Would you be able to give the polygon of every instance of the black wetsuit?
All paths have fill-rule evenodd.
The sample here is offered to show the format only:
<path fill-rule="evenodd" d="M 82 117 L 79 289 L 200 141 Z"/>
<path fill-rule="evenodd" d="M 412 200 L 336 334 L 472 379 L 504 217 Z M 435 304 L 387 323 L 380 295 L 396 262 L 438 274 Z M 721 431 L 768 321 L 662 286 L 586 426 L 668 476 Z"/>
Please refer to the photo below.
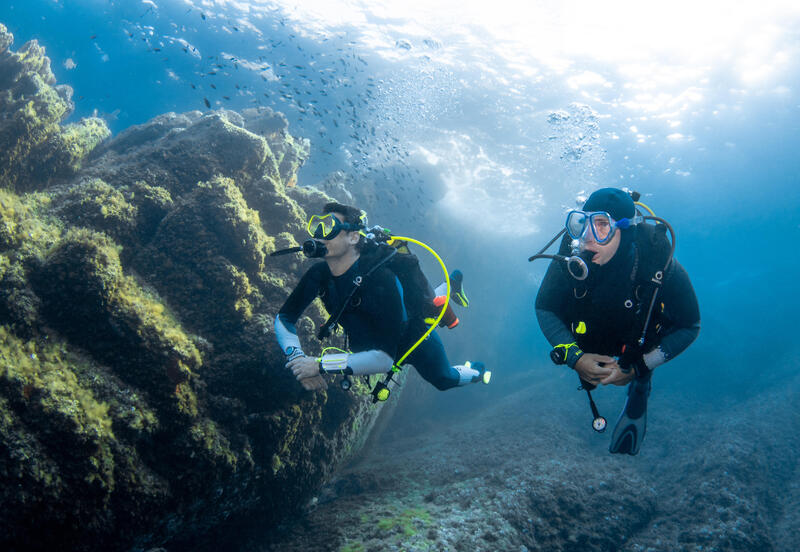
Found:
<path fill-rule="evenodd" d="M 563 344 L 576 343 L 580 351 L 574 347 L 569 350 L 566 363 L 573 369 L 582 351 L 611 356 L 621 356 L 624 345 L 632 346 L 642 329 L 635 315 L 637 308 L 649 305 L 650 293 L 643 292 L 640 286 L 642 275 L 635 275 L 634 267 L 643 264 L 638 260 L 648 253 L 637 251 L 642 247 L 635 244 L 633 231 L 623 231 L 618 251 L 606 265 L 589 264 L 589 276 L 582 284 L 570 276 L 563 262 L 553 261 L 549 267 L 536 298 L 536 311 L 541 329 L 552 346 Z M 650 323 L 647 339 L 642 351 L 645 365 L 649 370 L 675 357 L 689 346 L 699 334 L 700 316 L 696 297 L 687 273 L 674 258 L 667 272 Z"/>
<path fill-rule="evenodd" d="M 349 348 L 354 354 L 369 351 L 383 351 L 396 362 L 428 328 L 421 320 L 409 320 L 403 300 L 403 289 L 397 276 L 386 267 L 380 267 L 363 279 L 361 286 L 339 320 L 349 339 Z M 337 313 L 353 287 L 355 277 L 363 273 L 358 259 L 348 271 L 339 276 L 333 276 L 326 262 L 320 262 L 312 266 L 304 275 L 279 312 L 278 319 L 287 328 L 295 334 L 294 325 L 307 307 L 319 295 L 329 313 Z M 459 385 L 459 372 L 450 365 L 439 337 L 435 331 L 405 360 L 415 367 L 422 377 L 439 389 L 444 390 Z M 391 365 L 380 370 L 370 370 L 371 373 L 387 372 Z"/>

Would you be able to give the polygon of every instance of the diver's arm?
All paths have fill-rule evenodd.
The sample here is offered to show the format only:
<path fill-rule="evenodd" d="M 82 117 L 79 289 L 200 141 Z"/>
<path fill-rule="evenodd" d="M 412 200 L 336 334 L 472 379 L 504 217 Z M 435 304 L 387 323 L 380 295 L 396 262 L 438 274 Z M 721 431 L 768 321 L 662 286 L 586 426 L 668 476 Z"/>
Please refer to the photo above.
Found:
<path fill-rule="evenodd" d="M 664 316 L 667 322 L 664 332 L 657 347 L 642 356 L 647 367 L 651 370 L 675 357 L 689 347 L 699 334 L 700 328 L 700 314 L 696 296 L 688 275 L 684 268 L 675 259 L 669 278 L 665 284 L 663 295 L 661 299 L 665 306 Z"/>
<path fill-rule="evenodd" d="M 558 261 L 552 261 L 546 273 L 536 297 L 535 308 L 538 322 L 542 332 L 551 346 L 575 344 L 575 338 L 567 325 L 557 313 L 566 311 L 565 298 L 573 291 L 565 284 L 566 272 Z M 576 345 L 566 348 L 567 355 L 565 364 L 574 369 L 576 363 L 583 354 Z"/>
<path fill-rule="evenodd" d="M 287 366 L 301 382 L 308 378 L 318 377 L 323 374 L 367 375 L 390 372 L 394 362 L 388 354 L 380 350 L 370 350 L 356 353 L 332 353 L 324 354 L 318 359 L 302 356 L 290 360 Z"/>
<path fill-rule="evenodd" d="M 575 343 L 575 339 L 569 329 L 559 317 L 553 312 L 543 309 L 536 308 L 536 313 L 539 324 L 543 334 L 552 347 Z M 566 363 L 569 367 L 574 369 L 577 361 L 584 353 L 575 345 L 567 348 L 567 352 Z"/>
<path fill-rule="evenodd" d="M 283 314 L 277 314 L 274 324 L 274 329 L 278 343 L 282 350 L 287 356 L 291 356 L 297 352 L 303 353 L 295 325 L 289 321 L 288 316 Z"/>
<path fill-rule="evenodd" d="M 274 329 L 279 346 L 286 355 L 292 357 L 303 353 L 296 329 L 295 324 L 303 312 L 318 294 L 322 272 L 325 268 L 323 262 L 313 266 L 305 273 L 280 310 L 275 320 Z"/>

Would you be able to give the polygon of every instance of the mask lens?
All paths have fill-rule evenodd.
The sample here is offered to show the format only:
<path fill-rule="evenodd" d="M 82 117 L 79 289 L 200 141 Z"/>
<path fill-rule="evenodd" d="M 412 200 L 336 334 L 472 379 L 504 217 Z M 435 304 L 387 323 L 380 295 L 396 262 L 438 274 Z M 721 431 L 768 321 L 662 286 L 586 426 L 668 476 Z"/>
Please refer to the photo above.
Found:
<path fill-rule="evenodd" d="M 566 223 L 566 227 L 568 232 L 573 239 L 580 239 L 586 229 L 586 216 L 583 212 L 577 211 L 571 211 L 568 215 Z"/>
<path fill-rule="evenodd" d="M 598 243 L 603 244 L 607 242 L 611 239 L 613 231 L 613 222 L 607 214 L 603 213 L 596 213 L 591 215 L 591 221 L 593 234 Z"/>
<path fill-rule="evenodd" d="M 335 228 L 335 219 L 331 213 L 323 216 L 316 215 L 312 216 L 308 223 L 307 230 L 312 237 L 319 239 L 327 239 L 332 236 Z"/>

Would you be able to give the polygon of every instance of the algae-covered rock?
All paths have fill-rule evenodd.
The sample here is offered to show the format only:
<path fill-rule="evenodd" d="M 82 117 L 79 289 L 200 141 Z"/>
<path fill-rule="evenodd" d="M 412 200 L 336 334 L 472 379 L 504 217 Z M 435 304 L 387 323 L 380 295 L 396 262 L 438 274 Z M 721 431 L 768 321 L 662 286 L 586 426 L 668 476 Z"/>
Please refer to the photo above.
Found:
<path fill-rule="evenodd" d="M 269 134 L 269 139 L 245 128 L 243 118 L 236 112 L 221 110 L 202 114 L 192 112 L 182 115 L 168 114 L 128 130 L 97 151 L 85 173 L 122 185 L 140 181 L 164 187 L 175 195 L 189 191 L 200 181 L 205 181 L 219 175 L 243 179 L 257 179 L 266 176 L 288 182 L 308 155 L 308 143 L 297 142 L 286 133 Z M 272 151 L 273 146 L 279 154 Z"/>
<path fill-rule="evenodd" d="M 108 130 L 98 118 L 61 126 L 71 108 L 70 89 L 56 86 L 45 53 L 35 42 L 11 53 L 11 37 L 0 27 L 0 439 L 0 501 L 8 511 L 0 519 L 0 546 L 4 549 L 147 549 L 158 546 L 210 548 L 227 526 L 272 525 L 303 506 L 343 459 L 358 451 L 381 407 L 371 403 L 368 385 L 359 380 L 349 392 L 334 384 L 325 391 L 306 393 L 288 370 L 272 331 L 273 318 L 308 265 L 302 258 L 269 258 L 270 251 L 304 241 L 305 210 L 330 199 L 318 192 L 288 194 L 309 151 L 308 141 L 292 137 L 284 116 L 267 109 L 162 115 L 106 141 Z M 316 300 L 296 326 L 310 338 L 327 315 Z M 309 341 L 308 354 L 318 354 L 319 346 Z"/>
<path fill-rule="evenodd" d="M 55 78 L 43 48 L 34 40 L 25 44 L 16 53 L 7 48 L 14 40 L 4 26 L 0 25 L 0 124 L 0 188 L 32 190 L 45 188 L 53 177 L 70 175 L 79 168 L 83 159 L 110 133 L 104 121 L 94 118 L 85 119 L 62 128 L 59 123 L 72 112 L 74 106 L 71 99 L 72 91 L 68 86 L 55 86 Z"/>

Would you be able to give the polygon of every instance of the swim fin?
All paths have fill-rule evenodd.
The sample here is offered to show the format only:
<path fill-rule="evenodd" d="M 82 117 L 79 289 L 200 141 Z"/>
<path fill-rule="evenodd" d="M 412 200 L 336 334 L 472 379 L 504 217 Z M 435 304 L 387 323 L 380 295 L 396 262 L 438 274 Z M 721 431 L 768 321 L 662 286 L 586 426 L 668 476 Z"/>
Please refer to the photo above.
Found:
<path fill-rule="evenodd" d="M 635 378 L 628 388 L 628 396 L 622 412 L 613 432 L 609 452 L 613 453 L 634 455 L 638 454 L 640 446 L 645 436 L 646 430 L 646 417 L 647 401 L 651 386 L 649 373 L 646 377 Z"/>
<path fill-rule="evenodd" d="M 451 287 L 450 298 L 452 301 L 465 308 L 469 306 L 469 300 L 467 297 L 463 287 L 463 273 L 458 269 L 451 271 L 450 278 Z M 444 282 L 435 289 L 435 296 L 446 296 L 446 282 Z"/>

